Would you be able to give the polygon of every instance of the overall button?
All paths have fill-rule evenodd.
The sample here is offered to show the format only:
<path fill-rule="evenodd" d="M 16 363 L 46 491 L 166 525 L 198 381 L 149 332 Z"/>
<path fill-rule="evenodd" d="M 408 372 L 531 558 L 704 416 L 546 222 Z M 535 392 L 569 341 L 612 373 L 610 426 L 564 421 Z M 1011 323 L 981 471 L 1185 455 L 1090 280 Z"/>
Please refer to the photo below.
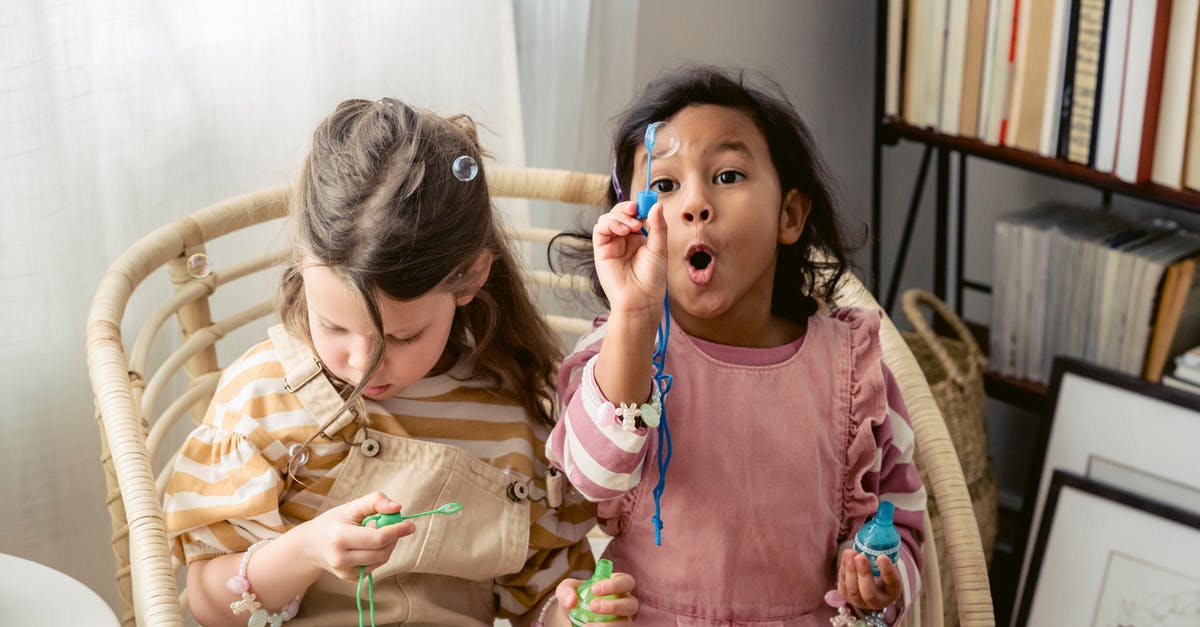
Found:
<path fill-rule="evenodd" d="M 525 483 L 519 482 L 511 482 L 507 489 L 507 494 L 509 499 L 514 502 L 518 502 L 527 498 L 528 496 L 528 488 Z"/>
<path fill-rule="evenodd" d="M 380 443 L 375 439 L 371 438 L 367 438 L 360 444 L 361 452 L 368 457 L 375 457 L 380 451 Z"/>

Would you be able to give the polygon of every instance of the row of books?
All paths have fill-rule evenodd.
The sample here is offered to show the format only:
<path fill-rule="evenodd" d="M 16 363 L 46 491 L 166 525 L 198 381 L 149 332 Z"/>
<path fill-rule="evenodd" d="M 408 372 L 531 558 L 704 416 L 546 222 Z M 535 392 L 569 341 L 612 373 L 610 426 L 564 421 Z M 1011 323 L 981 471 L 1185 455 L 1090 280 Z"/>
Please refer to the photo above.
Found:
<path fill-rule="evenodd" d="M 1200 22 L 1200 0 L 889 0 L 884 112 L 917 126 L 1074 162 L 1137 184 L 1150 180 L 1167 187 L 1200 189 L 1200 65 L 1197 59 L 1197 29 Z"/>
<path fill-rule="evenodd" d="M 1200 240 L 1199 234 L 1178 229 L 1174 223 L 1160 220 L 1136 221 L 1099 209 L 1048 203 L 1001 217 L 995 225 L 989 368 L 1005 376 L 1047 383 L 1054 355 L 1070 356 L 1156 382 L 1160 381 L 1168 361 L 1200 343 Z"/>

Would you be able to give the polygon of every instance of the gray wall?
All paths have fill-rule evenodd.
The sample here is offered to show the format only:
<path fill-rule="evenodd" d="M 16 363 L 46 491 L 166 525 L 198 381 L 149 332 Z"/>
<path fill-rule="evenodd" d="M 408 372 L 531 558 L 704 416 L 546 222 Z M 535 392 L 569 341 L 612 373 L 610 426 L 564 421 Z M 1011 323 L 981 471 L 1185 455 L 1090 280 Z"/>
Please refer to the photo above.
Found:
<path fill-rule="evenodd" d="M 634 85 L 641 85 L 666 68 L 688 60 L 760 69 L 781 83 L 811 129 L 833 175 L 847 225 L 861 227 L 869 222 L 875 38 L 875 1 L 760 0 L 736 3 L 711 0 L 643 0 L 639 5 Z M 995 217 L 1051 198 L 1099 204 L 1101 194 L 1095 190 L 976 159 L 968 159 L 965 278 L 987 284 L 992 283 L 992 234 Z M 1014 506 L 1024 480 L 1037 417 L 990 400 L 987 406 L 990 446 L 1001 482 L 1002 498 Z M 904 141 L 884 150 L 883 171 L 882 280 L 890 280 L 905 217 L 923 147 Z M 909 255 L 899 288 L 933 287 L 934 183 L 932 166 Z M 964 318 L 987 324 L 990 302 L 986 295 L 969 292 L 964 296 Z M 863 247 L 856 259 L 862 277 L 870 270 L 869 247 Z M 1151 206 L 1117 197 L 1113 204 L 1133 206 L 1152 213 L 1169 213 Z M 1175 214 L 1171 217 L 1197 227 L 1198 217 Z M 956 175 L 951 176 L 951 198 L 957 198 Z M 897 324 L 906 326 L 898 312 Z"/>
<path fill-rule="evenodd" d="M 812 131 L 833 177 L 849 224 L 864 225 L 869 217 L 871 125 L 873 96 L 874 2 L 859 0 L 853 2 L 769 0 L 734 3 L 715 0 L 645 0 L 639 4 L 634 85 L 642 86 L 665 69 L 690 61 L 760 70 L 781 84 Z M 861 257 L 864 268 L 870 266 L 865 255 Z"/>

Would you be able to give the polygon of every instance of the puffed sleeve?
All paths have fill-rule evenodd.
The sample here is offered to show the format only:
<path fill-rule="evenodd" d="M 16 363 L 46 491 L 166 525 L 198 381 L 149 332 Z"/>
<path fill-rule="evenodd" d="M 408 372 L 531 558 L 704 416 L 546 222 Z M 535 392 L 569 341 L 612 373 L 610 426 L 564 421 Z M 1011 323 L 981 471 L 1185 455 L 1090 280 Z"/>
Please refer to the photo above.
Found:
<path fill-rule="evenodd" d="M 853 338 L 852 412 L 848 446 L 841 536 L 848 540 L 875 512 L 881 499 L 894 504 L 894 523 L 901 537 L 901 555 L 898 564 L 903 582 L 903 607 L 908 607 L 920 588 L 921 549 L 925 536 L 923 521 L 926 504 L 926 492 L 914 462 L 915 437 L 898 383 L 883 362 L 878 336 L 880 312 L 860 309 L 839 311 L 838 316 L 850 324 Z"/>
<path fill-rule="evenodd" d="M 561 365 L 558 377 L 558 396 L 563 409 L 562 418 L 553 429 L 547 444 L 547 453 L 552 464 L 563 471 L 573 486 L 589 500 L 602 501 L 619 498 L 638 485 L 649 449 L 647 445 L 649 430 L 643 427 L 626 431 L 621 425 L 621 420 L 612 413 L 612 404 L 604 396 L 595 380 L 593 369 L 603 339 L 605 327 L 602 319 L 598 319 L 594 331 L 580 339 L 576 349 Z M 657 398 L 657 386 L 651 386 L 653 395 Z"/>
<path fill-rule="evenodd" d="M 268 345 L 259 345 L 226 369 L 202 424 L 193 430 L 181 448 L 166 487 L 163 505 L 169 542 L 175 555 L 189 563 L 223 554 L 243 551 L 256 540 L 276 537 L 286 531 L 287 525 L 278 507 L 285 482 L 280 469 L 284 454 L 283 446 L 262 426 L 261 417 L 288 411 L 280 405 L 296 401 L 276 392 L 283 375 L 281 363 L 262 356 Z"/>

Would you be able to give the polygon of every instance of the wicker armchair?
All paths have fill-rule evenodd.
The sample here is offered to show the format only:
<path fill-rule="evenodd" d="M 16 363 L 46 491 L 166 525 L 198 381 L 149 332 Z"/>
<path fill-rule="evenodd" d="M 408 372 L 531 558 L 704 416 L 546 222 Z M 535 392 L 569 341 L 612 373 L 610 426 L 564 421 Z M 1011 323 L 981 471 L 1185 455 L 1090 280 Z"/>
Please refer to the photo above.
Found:
<path fill-rule="evenodd" d="M 168 549 L 161 503 L 163 483 L 172 463 L 155 463 L 162 450 L 173 451 L 179 442 L 170 441 L 172 428 L 184 414 L 198 420 L 215 390 L 221 366 L 217 361 L 216 346 L 229 332 L 275 313 L 270 298 L 214 323 L 209 300 L 223 284 L 279 265 L 285 257 L 283 250 L 216 270 L 198 279 L 188 272 L 188 263 L 214 239 L 285 215 L 288 188 L 280 187 L 226 200 L 159 228 L 130 247 L 107 269 L 93 298 L 86 329 L 87 357 L 101 435 L 101 459 L 106 479 L 123 625 L 183 625 L 186 609 L 176 580 L 181 568 Z M 984 556 L 962 472 L 943 421 L 915 360 L 892 324 L 886 320 L 881 332 L 886 361 L 901 384 L 914 423 L 920 464 L 928 470 L 932 490 L 938 497 L 951 563 L 939 568 L 932 546 L 927 547 L 921 612 L 921 625 L 941 625 L 939 575 L 951 576 L 958 589 L 959 614 L 965 626 L 994 625 Z M 541 169 L 492 167 L 487 174 L 494 196 L 600 205 L 609 179 L 603 175 Z M 127 304 L 151 274 L 165 266 L 175 292 L 139 326 L 128 349 L 122 330 Z M 158 365 L 149 364 L 153 340 L 173 316 L 184 336 L 181 345 Z M 879 307 L 857 280 L 849 280 L 839 299 L 844 304 Z M 530 281 L 558 288 L 586 289 L 586 281 L 560 278 L 547 272 L 529 270 Z M 562 332 L 578 333 L 591 327 L 588 319 L 551 315 L 551 324 Z M 556 232 L 550 229 L 522 228 L 511 231 L 516 239 L 545 244 Z M 182 368 L 187 374 L 187 389 L 169 399 L 170 381 Z"/>

